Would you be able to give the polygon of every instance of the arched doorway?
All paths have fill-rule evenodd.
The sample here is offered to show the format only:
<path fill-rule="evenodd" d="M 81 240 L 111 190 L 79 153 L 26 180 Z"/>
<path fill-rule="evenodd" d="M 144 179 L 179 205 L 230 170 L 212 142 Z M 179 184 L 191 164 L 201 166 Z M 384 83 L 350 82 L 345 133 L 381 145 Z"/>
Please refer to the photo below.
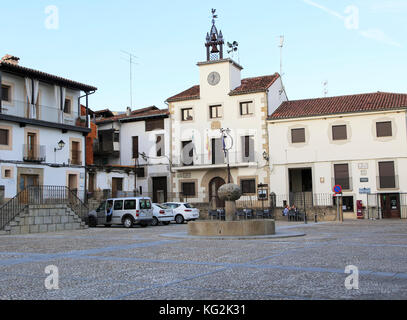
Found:
<path fill-rule="evenodd" d="M 218 197 L 218 190 L 221 186 L 225 184 L 225 180 L 220 177 L 214 177 L 209 183 L 209 189 L 208 187 L 209 193 L 209 199 L 212 207 L 216 205 L 216 208 L 224 208 L 225 206 L 225 202 Z"/>

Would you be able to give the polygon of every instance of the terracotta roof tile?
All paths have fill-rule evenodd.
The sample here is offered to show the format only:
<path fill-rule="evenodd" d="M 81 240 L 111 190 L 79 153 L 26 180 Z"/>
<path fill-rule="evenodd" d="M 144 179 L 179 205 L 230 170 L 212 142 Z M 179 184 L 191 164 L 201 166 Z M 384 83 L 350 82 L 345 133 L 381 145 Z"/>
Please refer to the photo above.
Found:
<path fill-rule="evenodd" d="M 270 75 L 250 78 L 246 78 L 241 80 L 241 85 L 230 92 L 229 95 L 239 95 L 251 93 L 258 92 L 266 91 L 280 76 L 277 72 L 276 74 Z M 200 85 L 196 85 L 182 92 L 167 99 L 167 102 L 172 102 L 189 100 L 198 99 L 200 98 Z"/>
<path fill-rule="evenodd" d="M 302 100 L 288 101 L 284 102 L 268 119 L 281 119 L 318 116 L 324 115 L 373 111 L 379 111 L 393 109 L 407 108 L 407 94 L 388 93 L 382 92 L 375 92 L 377 93 L 372 93 L 352 95 Z"/>
<path fill-rule="evenodd" d="M 102 118 L 97 120 L 96 121 L 97 124 L 108 123 L 120 120 L 126 120 L 130 119 L 135 120 L 139 118 L 143 118 L 153 116 L 168 116 L 169 114 L 169 110 L 167 109 L 158 109 L 157 107 L 153 106 L 154 107 L 149 107 L 133 111 L 129 116 L 125 113 L 115 116 L 106 118 Z"/>

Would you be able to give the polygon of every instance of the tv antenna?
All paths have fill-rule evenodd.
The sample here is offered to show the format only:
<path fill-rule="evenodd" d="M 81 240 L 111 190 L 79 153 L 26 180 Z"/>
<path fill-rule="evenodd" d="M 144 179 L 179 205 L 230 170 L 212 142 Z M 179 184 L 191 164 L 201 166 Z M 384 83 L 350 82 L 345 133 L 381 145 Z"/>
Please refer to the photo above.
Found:
<path fill-rule="evenodd" d="M 324 97 L 327 97 L 328 93 L 328 80 L 326 80 L 322 82 L 323 88 L 323 93 Z"/>
<path fill-rule="evenodd" d="M 132 66 L 134 65 L 138 65 L 138 63 L 134 62 L 134 59 L 138 59 L 138 57 L 133 54 L 123 50 L 121 50 L 121 52 L 127 55 L 128 55 L 129 59 L 123 59 L 128 62 L 129 62 L 130 84 L 130 108 L 132 108 L 133 104 L 133 75 Z"/>
<path fill-rule="evenodd" d="M 282 78 L 283 74 L 283 51 L 284 41 L 285 39 L 283 34 L 282 36 L 281 34 L 279 43 L 280 53 L 280 75 Z"/>

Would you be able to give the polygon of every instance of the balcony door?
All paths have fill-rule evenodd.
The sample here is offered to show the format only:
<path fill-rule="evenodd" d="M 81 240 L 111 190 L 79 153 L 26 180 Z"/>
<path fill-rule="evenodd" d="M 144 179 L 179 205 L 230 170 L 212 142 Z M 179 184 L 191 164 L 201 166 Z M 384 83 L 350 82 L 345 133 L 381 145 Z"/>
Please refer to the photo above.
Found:
<path fill-rule="evenodd" d="M 212 139 L 212 164 L 224 164 L 225 162 L 225 155 L 224 155 L 222 139 L 220 138 L 215 138 L 217 139 Z"/>
<path fill-rule="evenodd" d="M 36 134 L 34 133 L 28 133 L 27 136 L 27 155 L 29 160 L 33 160 L 36 159 Z"/>

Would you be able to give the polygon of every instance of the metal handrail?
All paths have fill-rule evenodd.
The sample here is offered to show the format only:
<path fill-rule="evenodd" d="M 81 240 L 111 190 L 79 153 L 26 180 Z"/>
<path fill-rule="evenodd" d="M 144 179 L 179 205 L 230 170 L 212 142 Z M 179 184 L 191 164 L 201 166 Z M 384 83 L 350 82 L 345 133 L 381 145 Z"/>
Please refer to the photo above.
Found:
<path fill-rule="evenodd" d="M 83 221 L 87 221 L 88 206 L 80 199 L 74 191 L 65 186 L 30 186 L 17 194 L 14 198 L 10 200 L 0 208 L 0 231 L 26 208 L 30 205 L 43 205 L 50 204 L 61 205 L 66 205 L 80 217 Z"/>

